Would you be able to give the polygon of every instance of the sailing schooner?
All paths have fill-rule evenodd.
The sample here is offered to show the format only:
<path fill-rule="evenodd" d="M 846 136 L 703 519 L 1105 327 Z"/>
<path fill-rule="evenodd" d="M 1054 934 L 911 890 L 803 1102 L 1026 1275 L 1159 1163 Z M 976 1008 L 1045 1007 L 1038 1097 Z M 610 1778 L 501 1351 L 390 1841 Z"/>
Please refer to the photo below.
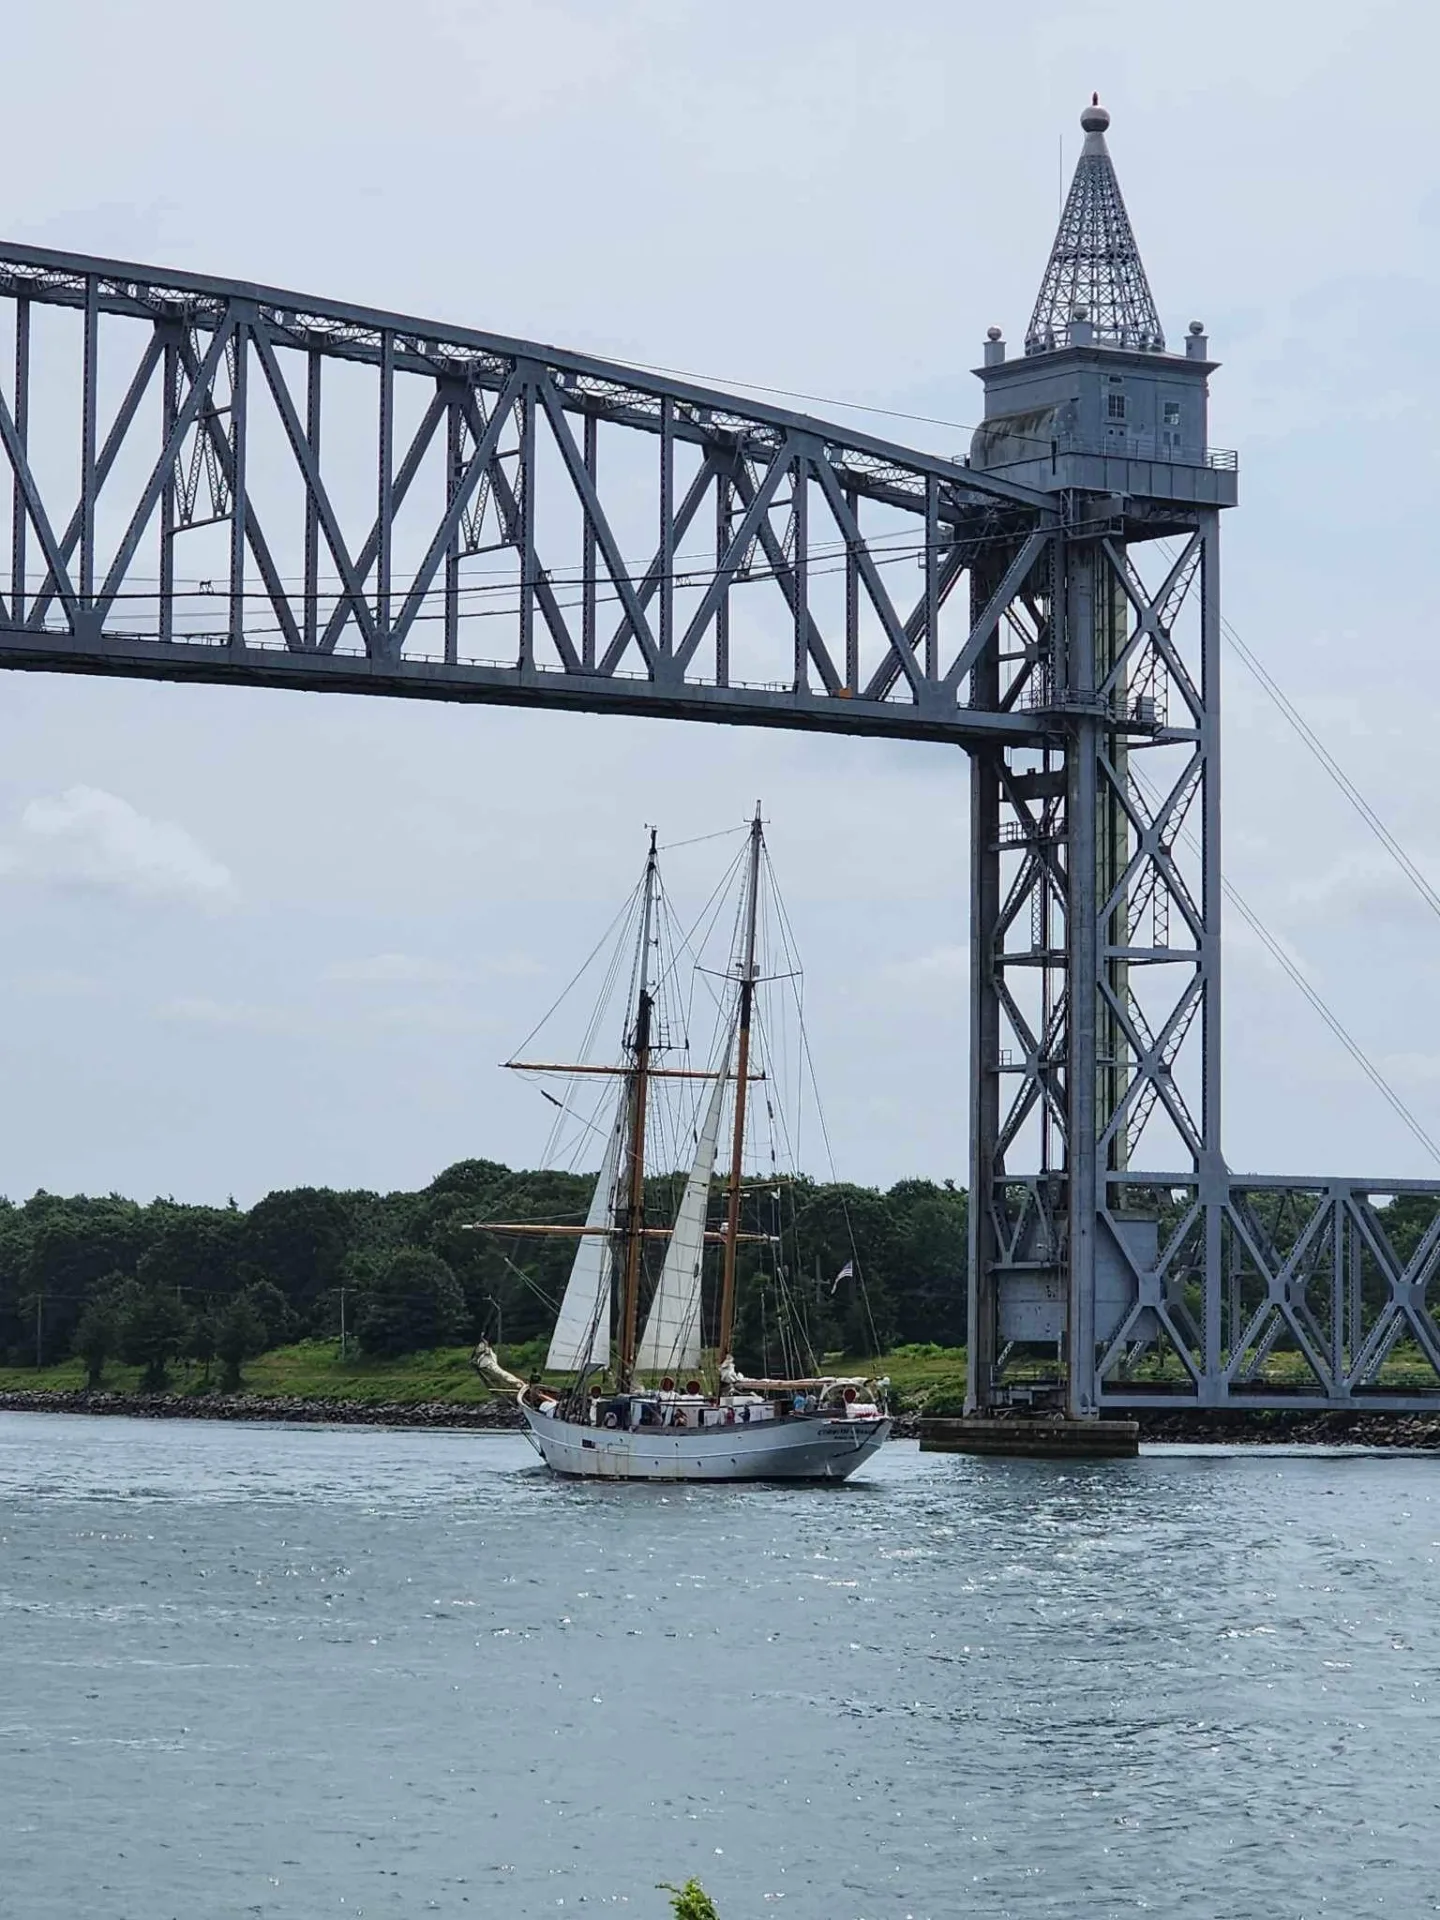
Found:
<path fill-rule="evenodd" d="M 652 829 L 641 895 L 633 1006 L 602 1163 L 583 1227 L 566 1229 L 521 1222 L 475 1224 L 491 1232 L 572 1232 L 580 1239 L 547 1354 L 547 1373 L 571 1376 L 568 1388 L 521 1380 L 502 1367 L 486 1341 L 476 1349 L 475 1367 L 496 1385 L 513 1387 L 532 1443 L 550 1469 L 572 1477 L 634 1480 L 844 1479 L 874 1453 L 891 1431 L 882 1382 L 813 1372 L 804 1378 L 746 1378 L 734 1362 L 737 1250 L 751 1235 L 741 1233 L 742 1181 L 757 983 L 757 938 L 764 839 L 759 807 L 749 828 L 737 942 L 714 1068 L 700 1076 L 656 1066 L 656 995 L 651 963 L 659 888 L 656 836 Z M 646 1224 L 646 1145 L 652 1083 L 660 1077 L 714 1080 L 700 1106 L 693 1158 L 670 1226 Z M 705 1247 L 718 1241 L 722 1255 L 713 1376 L 703 1379 L 702 1292 Z M 729 1177 L 722 1228 L 710 1231 L 707 1221 L 727 1104 L 731 1112 Z M 640 1318 L 644 1248 L 656 1236 L 668 1241 L 642 1329 Z"/>

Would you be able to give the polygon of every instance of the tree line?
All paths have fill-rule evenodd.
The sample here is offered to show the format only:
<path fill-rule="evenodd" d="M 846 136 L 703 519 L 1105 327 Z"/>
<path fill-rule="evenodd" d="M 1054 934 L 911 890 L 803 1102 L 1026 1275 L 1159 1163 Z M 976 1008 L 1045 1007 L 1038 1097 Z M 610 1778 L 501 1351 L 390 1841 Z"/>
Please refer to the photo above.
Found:
<path fill-rule="evenodd" d="M 584 1217 L 595 1175 L 513 1170 L 493 1161 L 467 1159 L 416 1192 L 381 1193 L 304 1187 L 271 1192 L 249 1209 L 40 1192 L 20 1205 L 0 1199 L 0 1364 L 43 1365 L 77 1354 L 95 1383 L 112 1357 L 141 1367 L 149 1387 L 162 1386 L 175 1360 L 190 1357 L 233 1389 L 247 1359 L 278 1345 L 345 1332 L 364 1353 L 391 1356 L 485 1336 L 511 1349 L 548 1339 L 573 1254 L 574 1240 L 474 1229 L 477 1222 L 575 1223 Z M 778 1365 L 798 1332 L 815 1352 L 879 1353 L 903 1342 L 957 1346 L 964 1341 L 966 1194 L 952 1184 L 908 1179 L 886 1190 L 799 1179 L 746 1192 L 744 1242 L 737 1272 L 737 1359 L 750 1371 Z M 682 1178 L 675 1174 L 647 1183 L 647 1209 L 656 1220 L 671 1218 Z"/>

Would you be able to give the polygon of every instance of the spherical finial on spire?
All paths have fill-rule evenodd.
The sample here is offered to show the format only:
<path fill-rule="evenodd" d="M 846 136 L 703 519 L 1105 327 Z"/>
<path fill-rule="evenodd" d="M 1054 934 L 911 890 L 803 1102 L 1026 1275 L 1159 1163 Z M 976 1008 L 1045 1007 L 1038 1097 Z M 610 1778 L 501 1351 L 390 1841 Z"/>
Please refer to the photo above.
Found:
<path fill-rule="evenodd" d="M 1081 129 L 1087 133 L 1103 133 L 1110 125 L 1110 113 L 1100 104 L 1098 93 L 1093 93 L 1091 104 L 1083 110 L 1080 119 Z"/>

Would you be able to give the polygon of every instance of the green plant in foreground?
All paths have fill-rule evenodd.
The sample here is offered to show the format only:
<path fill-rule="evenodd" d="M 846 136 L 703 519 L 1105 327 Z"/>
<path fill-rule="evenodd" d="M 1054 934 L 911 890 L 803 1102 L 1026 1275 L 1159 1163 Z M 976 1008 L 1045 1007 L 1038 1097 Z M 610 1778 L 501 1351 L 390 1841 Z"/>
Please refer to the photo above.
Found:
<path fill-rule="evenodd" d="M 676 1920 L 720 1920 L 714 1904 L 696 1879 L 690 1878 L 682 1888 L 666 1883 L 659 1883 L 660 1888 L 671 1895 L 671 1907 Z"/>

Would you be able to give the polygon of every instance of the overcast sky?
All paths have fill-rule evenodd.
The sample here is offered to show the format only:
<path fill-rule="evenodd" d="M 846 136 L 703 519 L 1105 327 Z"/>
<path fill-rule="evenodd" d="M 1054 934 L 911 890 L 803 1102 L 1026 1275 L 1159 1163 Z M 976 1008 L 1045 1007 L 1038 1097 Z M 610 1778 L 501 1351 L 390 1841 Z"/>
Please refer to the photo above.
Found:
<path fill-rule="evenodd" d="M 1022 336 L 1092 88 L 1113 110 L 1110 143 L 1168 334 L 1202 317 L 1216 354 L 1211 439 L 1240 449 L 1242 507 L 1227 520 L 1226 612 L 1418 861 L 1440 882 L 1433 593 L 1440 164 L 1434 133 L 1434 6 L 1033 0 L 1025 9 L 932 0 L 885 8 L 855 0 L 408 0 L 251 0 L 242 17 L 168 0 L 47 0 L 10 18 L 2 229 L 12 239 L 264 281 L 675 368 L 941 417 L 957 429 L 860 422 L 945 453 L 963 449 L 979 403 L 971 369 L 989 323 Z M 910 1173 L 965 1178 L 966 763 L 949 750 L 586 717 L 16 675 L 0 684 L 0 1187 L 241 1200 L 290 1184 L 413 1186 L 466 1155 L 533 1161 L 548 1110 L 496 1070 L 630 886 L 651 818 L 675 841 L 741 820 L 759 795 L 808 968 L 812 1035 L 840 1174 L 883 1184 Z M 1435 1135 L 1440 1136 L 1440 928 L 1232 656 L 1226 665 L 1226 869 Z M 1439 1174 L 1274 965 L 1239 935 L 1226 946 L 1227 1156 L 1246 1170 Z M 671 886 L 702 896 L 712 878 L 703 847 L 677 858 Z"/>

